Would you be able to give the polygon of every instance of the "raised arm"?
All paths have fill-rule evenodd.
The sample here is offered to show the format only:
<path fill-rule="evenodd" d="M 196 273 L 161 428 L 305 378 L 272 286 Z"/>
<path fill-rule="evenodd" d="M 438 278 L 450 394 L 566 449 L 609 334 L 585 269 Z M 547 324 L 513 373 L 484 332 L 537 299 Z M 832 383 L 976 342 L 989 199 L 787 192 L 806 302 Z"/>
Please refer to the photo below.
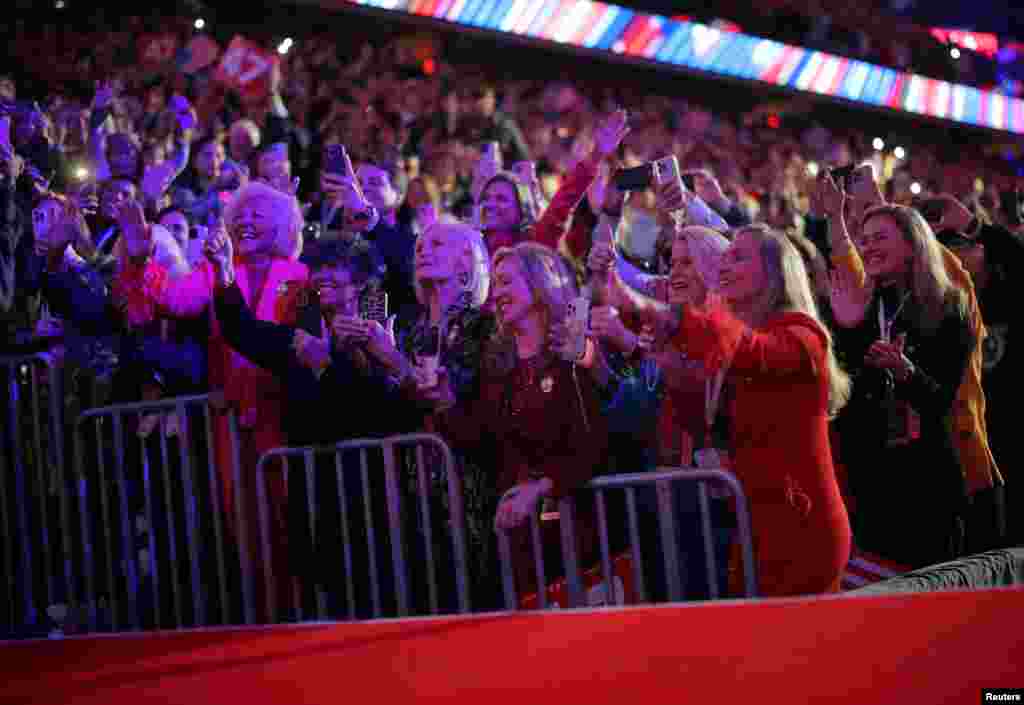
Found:
<path fill-rule="evenodd" d="M 146 222 L 142 206 L 135 202 L 126 202 L 119 213 L 119 223 L 125 245 L 125 263 L 112 284 L 115 303 L 124 313 L 130 325 L 140 325 L 153 320 L 159 315 L 181 318 L 193 318 L 204 312 L 211 303 L 214 281 L 212 267 L 206 264 L 171 282 L 166 269 L 152 261 L 152 226 Z"/>
<path fill-rule="evenodd" d="M 570 217 L 579 205 L 594 181 L 601 163 L 618 149 L 619 145 L 629 130 L 626 112 L 620 110 L 608 117 L 595 132 L 593 152 L 590 156 L 581 160 L 565 179 L 541 217 L 532 229 L 531 239 L 555 249 L 564 234 Z"/>
<path fill-rule="evenodd" d="M 249 308 L 237 284 L 233 282 L 227 286 L 216 286 L 214 300 L 217 320 L 224 338 L 231 347 L 257 365 L 279 376 L 284 376 L 294 357 L 294 343 L 296 335 L 296 328 L 258 319 Z"/>

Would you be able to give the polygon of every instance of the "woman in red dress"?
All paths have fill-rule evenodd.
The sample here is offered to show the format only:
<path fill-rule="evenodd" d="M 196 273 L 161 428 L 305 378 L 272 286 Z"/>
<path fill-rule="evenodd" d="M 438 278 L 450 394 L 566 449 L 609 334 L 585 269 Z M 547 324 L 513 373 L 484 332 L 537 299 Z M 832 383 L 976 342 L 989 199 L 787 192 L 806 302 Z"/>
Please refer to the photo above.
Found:
<path fill-rule="evenodd" d="M 625 287 L 613 272 L 609 284 L 611 303 L 652 323 L 662 338 L 669 338 L 688 355 L 702 360 L 708 370 L 726 369 L 734 390 L 732 428 L 733 469 L 749 498 L 760 593 L 771 597 L 837 591 L 852 543 L 848 516 L 835 479 L 827 423 L 849 397 L 849 379 L 836 363 L 830 335 L 819 319 L 807 273 L 798 251 L 786 238 L 760 225 L 742 228 L 721 261 L 719 290 L 704 311 L 688 305 L 671 307 L 642 296 Z"/>
<path fill-rule="evenodd" d="M 563 260 L 552 250 L 530 242 L 499 250 L 494 257 L 494 297 L 500 330 L 483 359 L 480 392 L 475 399 L 465 400 L 436 416 L 437 429 L 457 448 L 490 453 L 501 499 L 494 522 L 499 529 L 511 530 L 516 581 L 521 595 L 535 588 L 527 519 L 539 510 L 542 499 L 559 500 L 586 484 L 606 458 L 607 437 L 594 376 L 588 368 L 592 361 L 568 362 L 557 352 L 551 329 L 562 320 L 575 292 L 574 279 Z M 582 549 L 593 531 L 593 503 L 588 499 L 576 504 L 577 536 Z M 442 376 L 442 389 L 451 389 Z M 454 397 L 449 394 L 448 403 L 454 405 Z"/>

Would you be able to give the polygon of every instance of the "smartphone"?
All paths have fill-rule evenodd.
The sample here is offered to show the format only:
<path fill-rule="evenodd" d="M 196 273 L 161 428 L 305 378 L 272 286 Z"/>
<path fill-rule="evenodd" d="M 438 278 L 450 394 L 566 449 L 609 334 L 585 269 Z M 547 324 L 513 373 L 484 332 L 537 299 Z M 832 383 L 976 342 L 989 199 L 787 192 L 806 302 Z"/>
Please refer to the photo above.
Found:
<path fill-rule="evenodd" d="M 345 157 L 345 149 L 343 145 L 339 144 L 330 144 L 325 147 L 323 161 L 323 170 L 327 173 L 336 175 L 347 176 L 347 169 Z"/>
<path fill-rule="evenodd" d="M 654 182 L 654 163 L 648 163 L 637 167 L 617 170 L 613 177 L 613 184 L 621 191 L 638 191 L 648 189 Z"/>
<path fill-rule="evenodd" d="M 659 186 L 680 181 L 680 170 L 678 160 L 674 155 L 661 158 L 653 162 L 655 183 Z"/>
<path fill-rule="evenodd" d="M 673 155 L 633 168 L 617 170 L 613 178 L 614 185 L 621 191 L 630 191 L 641 190 L 670 183 L 675 179 L 680 179 L 678 159 Z"/>
<path fill-rule="evenodd" d="M 845 191 L 849 190 L 851 176 L 854 170 L 854 165 L 849 164 L 844 166 L 830 169 L 829 172 L 836 184 Z"/>
<path fill-rule="evenodd" d="M 386 325 L 388 317 L 388 295 L 380 286 L 371 284 L 364 291 L 360 299 L 360 317 L 365 320 L 369 320 L 376 321 L 382 325 Z"/>
<path fill-rule="evenodd" d="M 9 115 L 0 116 L 0 144 L 7 146 L 11 146 L 11 138 L 10 133 L 11 123 L 11 119 Z"/>
<path fill-rule="evenodd" d="M 566 322 L 569 329 L 570 341 L 569 350 L 566 351 L 566 357 L 571 361 L 575 361 L 581 358 L 585 352 L 586 336 L 589 322 L 590 300 L 583 296 L 579 296 L 568 303 Z"/>

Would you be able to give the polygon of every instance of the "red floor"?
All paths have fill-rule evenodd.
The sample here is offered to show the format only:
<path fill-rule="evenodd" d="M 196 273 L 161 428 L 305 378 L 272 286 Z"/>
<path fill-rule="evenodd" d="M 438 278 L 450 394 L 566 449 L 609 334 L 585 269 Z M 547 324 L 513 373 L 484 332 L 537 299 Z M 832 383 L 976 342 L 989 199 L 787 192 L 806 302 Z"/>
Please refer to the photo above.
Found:
<path fill-rule="evenodd" d="M 221 705 L 359 703 L 374 705 L 457 697 L 466 702 L 568 705 L 610 703 L 632 705 L 698 703 L 854 703 L 858 705 L 979 703 L 982 687 L 1024 688 L 1024 588 L 977 592 L 741 602 L 578 612 L 525 613 L 474 617 L 110 636 L 0 645 L 0 703 L 28 703 Z"/>

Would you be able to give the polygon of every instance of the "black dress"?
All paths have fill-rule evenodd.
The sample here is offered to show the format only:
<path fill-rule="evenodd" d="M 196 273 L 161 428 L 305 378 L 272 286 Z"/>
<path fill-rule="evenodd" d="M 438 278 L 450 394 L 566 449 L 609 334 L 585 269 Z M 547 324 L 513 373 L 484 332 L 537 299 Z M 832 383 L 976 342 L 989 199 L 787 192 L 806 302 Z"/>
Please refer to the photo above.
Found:
<path fill-rule="evenodd" d="M 912 567 L 926 566 L 956 557 L 962 550 L 962 517 L 966 500 L 965 485 L 948 422 L 974 343 L 965 306 L 951 298 L 937 327 L 930 332 L 915 324 L 920 308 L 908 297 L 900 310 L 903 294 L 887 288 L 875 294 L 862 325 L 839 333 L 838 340 L 844 362 L 853 379 L 852 398 L 836 421 L 853 504 L 851 516 L 857 548 Z M 893 340 L 906 334 L 904 352 L 916 369 L 908 381 L 896 381 L 890 373 L 864 364 L 865 353 L 880 337 L 879 302 L 884 299 L 886 312 L 898 311 L 890 329 Z"/>

